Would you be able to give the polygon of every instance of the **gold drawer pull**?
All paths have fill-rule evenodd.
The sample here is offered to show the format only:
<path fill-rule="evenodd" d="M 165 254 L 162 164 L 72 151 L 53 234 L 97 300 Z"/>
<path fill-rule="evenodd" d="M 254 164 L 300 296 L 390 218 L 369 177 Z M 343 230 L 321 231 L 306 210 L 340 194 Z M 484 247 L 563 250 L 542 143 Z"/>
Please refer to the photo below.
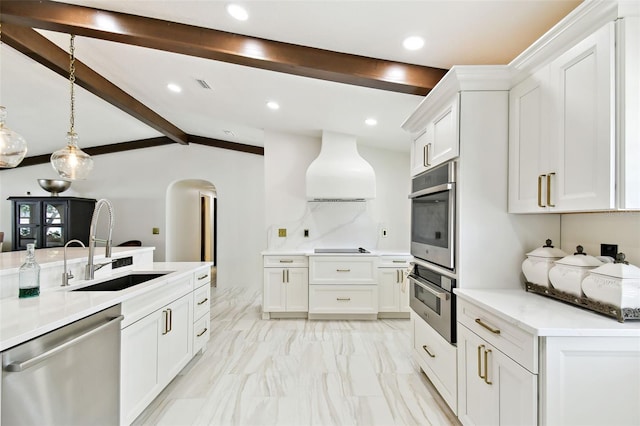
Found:
<path fill-rule="evenodd" d="M 197 334 L 197 337 L 200 337 L 205 334 L 208 330 L 209 329 L 205 327 L 203 331 L 201 333 Z"/>
<path fill-rule="evenodd" d="M 500 330 L 492 327 L 484 323 L 480 318 L 476 318 L 475 321 L 476 323 L 480 325 L 484 328 L 495 334 L 500 334 Z"/>
<path fill-rule="evenodd" d="M 205 275 L 202 275 L 197 278 L 198 280 L 202 280 L 208 277 L 208 274 L 203 274 Z"/>
<path fill-rule="evenodd" d="M 484 353 L 484 359 L 485 373 L 484 380 L 486 384 L 491 385 L 492 385 L 492 383 L 488 378 L 488 354 L 492 352 L 491 349 L 487 349 Z"/>
<path fill-rule="evenodd" d="M 479 345 L 478 348 L 477 357 L 478 375 L 481 379 L 485 379 L 485 376 L 482 375 L 482 364 L 481 366 L 482 358 L 482 352 L 484 348 L 484 345 Z"/>
<path fill-rule="evenodd" d="M 352 299 L 348 298 L 336 298 L 337 301 L 349 301 Z"/>
<path fill-rule="evenodd" d="M 423 345 L 422 347 L 425 352 L 427 352 L 427 353 L 431 358 L 435 358 L 436 356 L 429 351 L 426 345 Z"/>
<path fill-rule="evenodd" d="M 278 261 L 281 263 L 293 263 L 294 261 L 290 259 L 282 259 Z"/>
<path fill-rule="evenodd" d="M 551 207 L 555 207 L 555 204 L 552 204 L 551 199 L 551 182 L 552 176 L 556 176 L 554 172 L 552 172 L 547 175 L 547 195 L 546 193 L 547 206 Z"/>
<path fill-rule="evenodd" d="M 350 269 L 336 269 L 337 272 L 350 272 Z"/>
<path fill-rule="evenodd" d="M 208 298 L 206 298 L 201 301 L 196 304 L 201 305 L 207 302 L 208 300 Z"/>
<path fill-rule="evenodd" d="M 542 183 L 543 179 L 547 176 L 544 174 L 538 176 L 537 194 L 537 198 L 538 206 L 542 208 L 546 207 L 546 206 L 542 204 Z"/>
<path fill-rule="evenodd" d="M 406 261 L 404 260 L 394 260 L 391 262 L 396 263 L 406 263 Z"/>

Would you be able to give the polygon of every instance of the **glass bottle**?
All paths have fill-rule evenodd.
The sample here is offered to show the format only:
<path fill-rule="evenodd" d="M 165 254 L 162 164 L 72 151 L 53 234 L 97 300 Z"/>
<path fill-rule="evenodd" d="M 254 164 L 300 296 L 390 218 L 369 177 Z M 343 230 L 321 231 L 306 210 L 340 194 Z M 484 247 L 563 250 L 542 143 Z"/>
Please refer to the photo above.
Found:
<path fill-rule="evenodd" d="M 35 297 L 39 295 L 40 291 L 40 266 L 36 263 L 35 256 L 35 244 L 27 244 L 26 257 L 24 264 L 19 269 L 19 298 Z"/>

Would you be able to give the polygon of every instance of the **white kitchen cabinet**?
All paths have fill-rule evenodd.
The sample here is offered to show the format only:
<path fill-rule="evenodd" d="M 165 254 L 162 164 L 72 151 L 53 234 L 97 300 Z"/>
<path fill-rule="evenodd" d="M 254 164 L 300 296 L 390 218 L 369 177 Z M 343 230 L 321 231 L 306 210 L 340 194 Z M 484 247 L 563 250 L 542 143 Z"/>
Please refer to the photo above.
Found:
<path fill-rule="evenodd" d="M 211 268 L 208 266 L 199 270 L 194 273 L 194 282 L 196 287 L 193 293 L 193 353 L 206 350 L 206 345 L 209 339 L 210 331 L 210 310 L 211 288 L 210 284 Z"/>
<path fill-rule="evenodd" d="M 548 63 L 532 76 L 512 88 L 510 94 L 509 212 L 514 213 L 592 211 L 634 207 L 638 197 L 631 194 L 640 191 L 637 175 L 633 174 L 624 155 L 616 156 L 616 152 L 636 152 L 638 143 L 631 135 L 635 133 L 622 117 L 630 118 L 628 112 L 637 111 L 638 93 L 624 92 L 620 86 L 629 79 L 619 69 L 626 63 L 636 64 L 636 68 L 627 65 L 626 74 L 637 70 L 637 48 L 623 50 L 622 40 L 637 45 L 637 41 L 624 39 L 634 36 L 637 22 L 633 21 L 633 25 L 626 23 L 627 32 L 620 33 L 616 59 L 616 26 L 623 27 L 625 22 L 608 23 Z M 622 129 L 628 129 L 626 138 Z"/>
<path fill-rule="evenodd" d="M 380 317 L 397 317 L 408 318 L 410 310 L 409 307 L 409 285 L 406 278 L 410 256 L 383 256 L 380 256 L 378 272 L 378 309 Z"/>
<path fill-rule="evenodd" d="M 540 423 L 550 425 L 640 425 L 640 337 L 611 336 L 609 337 L 545 337 L 541 359 L 544 372 L 544 385 L 540 393 Z"/>
<path fill-rule="evenodd" d="M 130 424 L 187 363 L 192 357 L 192 294 L 189 293 L 155 311 L 132 324 L 122 330 L 121 357 L 121 424 Z"/>
<path fill-rule="evenodd" d="M 458 417 L 464 425 L 537 425 L 537 375 L 530 372 L 496 348 L 464 326 L 459 323 L 458 332 L 458 349 L 459 393 L 460 397 Z"/>
<path fill-rule="evenodd" d="M 412 144 L 411 155 L 411 175 L 414 176 L 423 172 L 458 156 L 459 152 L 459 96 L 457 93 L 453 99 L 432 115 L 423 117 L 424 125 L 423 130 L 417 133 Z"/>
<path fill-rule="evenodd" d="M 275 313 L 293 313 L 302 314 L 308 311 L 309 292 L 308 279 L 308 264 L 306 256 L 298 255 L 294 256 L 264 256 L 263 308 L 263 314 L 266 316 L 271 316 Z"/>
<path fill-rule="evenodd" d="M 377 315 L 378 311 L 378 289 L 376 285 L 309 285 L 309 314 L 335 314 L 339 315 L 346 314 L 350 315 L 355 314 L 370 314 Z"/>
<path fill-rule="evenodd" d="M 457 352 L 456 347 L 452 345 L 447 341 L 431 327 L 418 315 L 413 312 L 411 313 L 413 344 L 412 356 L 423 372 L 427 375 L 434 386 L 454 413 L 457 414 L 458 399 L 457 390 Z"/>

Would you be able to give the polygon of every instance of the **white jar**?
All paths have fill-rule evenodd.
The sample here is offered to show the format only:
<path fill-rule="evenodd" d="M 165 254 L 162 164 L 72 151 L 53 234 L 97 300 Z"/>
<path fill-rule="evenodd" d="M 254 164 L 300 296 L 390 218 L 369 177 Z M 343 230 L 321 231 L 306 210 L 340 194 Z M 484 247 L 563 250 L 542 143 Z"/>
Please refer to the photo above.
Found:
<path fill-rule="evenodd" d="M 522 271 L 527 281 L 527 282 L 542 286 L 549 287 L 549 271 L 554 265 L 554 261 L 558 260 L 568 255 L 558 248 L 554 248 L 550 239 L 547 239 L 545 245 L 527 253 L 527 259 L 524 260 L 522 264 Z"/>
<path fill-rule="evenodd" d="M 621 308 L 640 308 L 640 268 L 624 262 L 624 254 L 620 253 L 617 257 L 616 263 L 611 263 L 605 264 L 590 271 L 589 275 L 582 281 L 582 289 L 584 293 L 588 298 L 612 305 Z"/>
<path fill-rule="evenodd" d="M 555 261 L 555 265 L 549 272 L 549 278 L 553 287 L 564 292 L 578 297 L 582 297 L 582 282 L 591 270 L 604 264 L 600 260 L 583 252 L 583 247 L 579 245 L 576 249 L 575 255 L 567 256 L 559 260 Z"/>

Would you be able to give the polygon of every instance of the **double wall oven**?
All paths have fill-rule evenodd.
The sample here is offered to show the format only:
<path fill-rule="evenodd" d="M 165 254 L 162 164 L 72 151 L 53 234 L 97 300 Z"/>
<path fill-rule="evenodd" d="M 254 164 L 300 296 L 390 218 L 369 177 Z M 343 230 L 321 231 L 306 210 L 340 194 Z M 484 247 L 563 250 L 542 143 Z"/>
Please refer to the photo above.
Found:
<path fill-rule="evenodd" d="M 455 345 L 456 339 L 455 296 L 452 289 L 456 287 L 455 273 L 456 191 L 455 162 L 451 161 L 414 177 L 412 181 L 412 193 L 408 196 L 411 200 L 411 252 L 415 260 L 409 279 L 411 286 L 411 294 L 410 305 L 414 312 L 418 315 L 449 342 Z"/>

